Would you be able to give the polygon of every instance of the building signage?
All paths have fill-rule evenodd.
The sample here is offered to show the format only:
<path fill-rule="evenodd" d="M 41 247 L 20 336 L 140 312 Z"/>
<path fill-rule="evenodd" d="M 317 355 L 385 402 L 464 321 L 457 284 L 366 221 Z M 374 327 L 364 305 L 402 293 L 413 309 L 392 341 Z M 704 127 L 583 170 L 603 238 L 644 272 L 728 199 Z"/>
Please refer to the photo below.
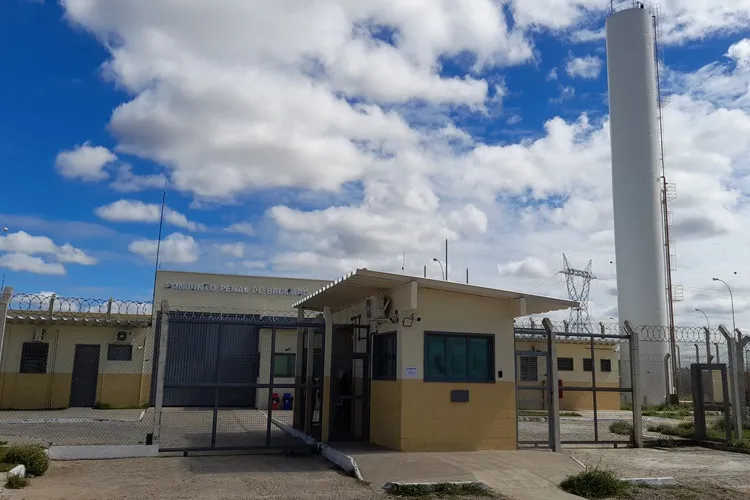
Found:
<path fill-rule="evenodd" d="M 229 293 L 260 294 L 265 295 L 274 295 L 305 296 L 309 295 L 309 291 L 304 289 L 292 288 L 269 287 L 247 286 L 228 284 L 188 283 L 176 282 L 165 282 L 165 288 L 172 290 Z"/>

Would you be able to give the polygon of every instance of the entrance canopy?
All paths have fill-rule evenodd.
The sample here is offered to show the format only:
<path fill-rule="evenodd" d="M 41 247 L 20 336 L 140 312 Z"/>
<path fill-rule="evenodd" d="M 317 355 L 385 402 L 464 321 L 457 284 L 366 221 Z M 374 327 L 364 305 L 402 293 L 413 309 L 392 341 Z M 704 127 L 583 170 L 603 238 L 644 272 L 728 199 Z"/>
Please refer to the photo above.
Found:
<path fill-rule="evenodd" d="M 423 288 L 504 300 L 517 300 L 519 304 L 517 317 L 577 307 L 578 303 L 574 301 L 553 298 L 459 283 L 362 269 L 358 269 L 329 284 L 294 304 L 294 308 L 299 308 L 321 312 L 326 306 L 335 311 L 363 301 L 368 298 L 414 282 L 418 288 Z"/>

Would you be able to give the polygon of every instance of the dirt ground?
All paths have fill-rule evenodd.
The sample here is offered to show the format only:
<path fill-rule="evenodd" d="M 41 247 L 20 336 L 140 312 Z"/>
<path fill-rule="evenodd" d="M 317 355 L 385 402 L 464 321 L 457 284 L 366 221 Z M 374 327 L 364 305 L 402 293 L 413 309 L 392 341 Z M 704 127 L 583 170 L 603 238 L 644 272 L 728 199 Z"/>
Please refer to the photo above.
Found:
<path fill-rule="evenodd" d="M 636 487 L 625 496 L 617 500 L 703 500 L 707 499 L 726 500 L 747 500 L 750 496 L 748 493 L 728 489 L 712 485 L 707 485 L 702 485 L 653 488 L 645 487 Z"/>
<path fill-rule="evenodd" d="M 327 461 L 319 457 L 286 457 L 274 455 L 227 456 L 145 459 L 52 462 L 49 471 L 42 477 L 32 479 L 30 486 L 23 490 L 0 490 L 0 499 L 5 500 L 209 500 L 270 500 L 305 499 L 387 500 L 391 498 L 382 491 L 342 474 Z M 475 500 L 463 496 L 461 500 Z"/>

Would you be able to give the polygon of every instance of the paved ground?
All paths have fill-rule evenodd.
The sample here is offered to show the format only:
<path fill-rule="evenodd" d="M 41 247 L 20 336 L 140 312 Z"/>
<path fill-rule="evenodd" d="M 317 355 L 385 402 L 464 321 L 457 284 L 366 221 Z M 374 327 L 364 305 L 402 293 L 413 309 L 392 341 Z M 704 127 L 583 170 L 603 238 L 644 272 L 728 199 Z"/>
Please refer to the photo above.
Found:
<path fill-rule="evenodd" d="M 45 476 L 33 479 L 30 486 L 24 490 L 0 492 L 0 498 L 11 500 L 146 500 L 150 499 L 169 500 L 229 500 L 248 499 L 281 500 L 291 499 L 310 500 L 321 499 L 386 500 L 386 495 L 353 479 L 344 476 L 332 468 L 328 462 L 320 458 L 307 457 L 289 458 L 273 456 L 233 456 L 54 462 Z"/>
<path fill-rule="evenodd" d="M 576 498 L 561 491 L 557 486 L 567 475 L 581 471 L 582 467 L 567 455 L 541 451 L 456 452 L 446 453 L 404 453 L 375 449 L 370 447 L 333 445 L 355 458 L 364 479 L 379 488 L 389 481 L 482 481 L 504 496 L 524 500 L 560 500 Z"/>
<path fill-rule="evenodd" d="M 73 445 L 144 444 L 148 433 L 153 433 L 153 409 L 141 410 L 100 410 L 72 408 L 58 411 L 28 411 L 0 412 L 0 440 L 14 444 Z M 213 409 L 165 408 L 162 417 L 162 446 L 168 448 L 195 447 L 210 447 L 213 416 Z M 217 418 L 216 446 L 266 446 L 267 417 L 262 411 L 251 409 L 220 409 Z M 271 439 L 273 445 L 285 445 L 295 441 L 276 426 L 271 425 Z M 273 417 L 291 425 L 292 417 L 291 411 L 273 411 Z"/>

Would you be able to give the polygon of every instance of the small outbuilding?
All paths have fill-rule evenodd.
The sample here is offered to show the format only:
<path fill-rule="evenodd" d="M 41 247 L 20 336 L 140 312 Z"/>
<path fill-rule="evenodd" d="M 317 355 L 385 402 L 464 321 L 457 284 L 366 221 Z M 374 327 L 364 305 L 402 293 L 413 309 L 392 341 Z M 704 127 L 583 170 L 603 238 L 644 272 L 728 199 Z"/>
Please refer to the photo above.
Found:
<path fill-rule="evenodd" d="M 359 269 L 309 295 L 294 305 L 297 309 L 322 312 L 325 319 L 324 379 L 321 412 L 321 433 L 323 442 L 362 440 L 391 449 L 407 451 L 490 450 L 517 449 L 516 392 L 516 370 L 514 328 L 514 318 L 576 307 L 576 302 L 465 284 Z"/>

